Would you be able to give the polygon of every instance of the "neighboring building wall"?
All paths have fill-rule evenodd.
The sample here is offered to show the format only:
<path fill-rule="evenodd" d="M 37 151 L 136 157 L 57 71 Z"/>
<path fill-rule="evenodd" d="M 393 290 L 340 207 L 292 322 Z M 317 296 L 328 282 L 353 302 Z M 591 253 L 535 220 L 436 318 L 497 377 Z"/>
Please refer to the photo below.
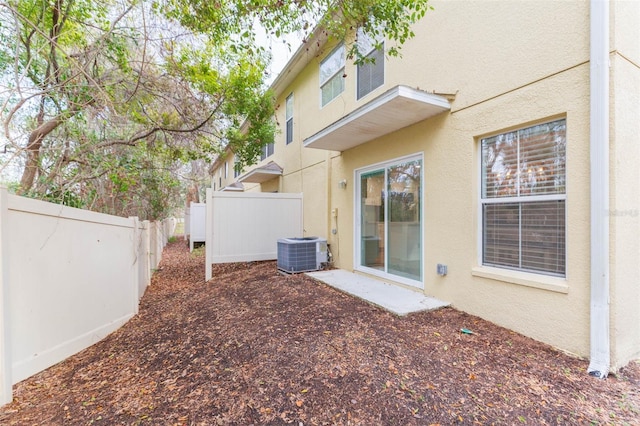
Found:
<path fill-rule="evenodd" d="M 444 114 L 346 152 L 342 155 L 346 172 L 371 164 L 414 153 L 424 153 L 424 270 L 425 292 L 452 303 L 455 307 L 582 356 L 589 354 L 589 124 L 589 14 L 588 3 L 568 2 L 546 9 L 535 2 L 499 2 L 488 8 L 476 2 L 434 2 L 434 9 L 416 29 L 416 37 L 403 48 L 404 59 L 390 61 L 388 86 L 404 83 L 442 93 L 457 93 L 450 114 Z M 567 117 L 567 279 L 480 267 L 480 215 L 479 211 L 480 165 L 479 141 L 481 137 L 552 120 Z M 348 247 L 341 246 L 340 265 L 351 269 L 353 256 Z M 449 270 L 446 278 L 436 275 L 436 263 L 448 264 Z M 354 235 L 347 223 L 345 235 Z M 353 174 L 343 177 L 353 181 Z M 347 207 L 347 216 L 354 213 Z"/>
<path fill-rule="evenodd" d="M 354 270 L 354 245 L 355 169 L 413 154 L 424 155 L 424 292 L 451 302 L 458 308 L 584 357 L 589 353 L 589 131 L 589 3 L 566 2 L 544 11 L 536 2 L 498 3 L 489 8 L 475 2 L 434 2 L 434 8 L 416 28 L 416 38 L 403 45 L 403 58 L 387 60 L 383 85 L 357 102 L 355 94 L 356 66 L 347 62 L 344 92 L 321 109 L 319 98 L 319 63 L 332 49 L 327 48 L 304 69 L 282 96 L 295 92 L 296 130 L 292 152 L 286 155 L 282 164 L 286 172 L 284 190 L 304 191 L 306 204 L 311 197 L 315 205 L 305 209 L 305 229 L 323 222 L 338 267 Z M 481 137 L 559 118 L 567 118 L 567 254 L 567 279 L 479 267 L 479 141 Z M 399 84 L 455 96 L 451 113 L 445 113 L 339 154 L 334 152 L 308 149 L 298 154 L 297 144 L 392 87 Z M 328 158 L 332 160 L 321 167 L 330 177 L 326 190 L 319 173 L 313 184 L 293 171 Z M 446 277 L 437 276 L 436 263 L 446 263 L 450 270 Z M 315 197 L 329 193 L 330 201 L 321 208 L 326 201 Z M 347 180 L 346 190 L 339 187 L 340 180 Z"/>
<path fill-rule="evenodd" d="M 282 177 L 259 185 L 245 185 L 247 191 L 303 192 L 305 234 L 327 237 L 337 268 L 356 270 L 355 212 L 356 206 L 357 169 L 413 154 L 423 157 L 423 292 L 453 303 L 455 307 L 580 356 L 590 355 L 590 204 L 589 103 L 590 89 L 589 2 L 557 2 L 553 8 L 541 8 L 537 1 L 494 2 L 489 9 L 483 3 L 433 1 L 434 8 L 415 28 L 416 37 L 403 45 L 401 58 L 385 58 L 384 84 L 357 101 L 356 93 L 356 65 L 347 61 L 344 72 L 344 91 L 322 108 L 320 98 L 320 63 L 335 47 L 327 46 L 316 52 L 303 53 L 297 60 L 306 64 L 290 82 L 277 88 L 277 120 L 282 130 L 276 137 L 274 155 L 265 161 L 276 161 L 284 170 Z M 559 119 L 566 119 L 566 278 L 482 266 L 480 190 L 481 138 Z M 640 292 L 634 282 L 640 263 L 638 224 L 640 217 L 640 172 L 633 162 L 639 155 L 640 77 L 639 8 L 635 2 L 612 2 L 611 81 L 611 212 L 611 339 L 613 371 L 640 354 Z M 452 102 L 450 111 L 342 152 L 303 148 L 304 140 L 399 84 L 446 96 Z M 293 142 L 285 144 L 285 99 L 293 93 Z M 446 277 L 435 274 L 438 262 L 449 265 Z"/>
<path fill-rule="evenodd" d="M 209 171 L 211 178 L 211 187 L 216 191 L 218 191 L 229 185 L 237 180 L 234 174 L 234 170 L 235 154 L 230 150 L 226 150 L 224 154 L 216 159 Z"/>
<path fill-rule="evenodd" d="M 640 170 L 637 163 L 640 153 L 638 138 L 640 134 L 640 41 L 640 5 L 636 2 L 617 2 L 611 2 L 611 21 L 613 25 L 610 41 L 611 56 L 610 75 L 611 80 L 610 129 L 611 142 L 610 153 L 611 186 L 610 193 L 611 264 L 610 269 L 611 305 L 611 356 L 613 365 L 624 365 L 630 360 L 640 357 L 640 292 L 638 284 L 640 273 Z"/>

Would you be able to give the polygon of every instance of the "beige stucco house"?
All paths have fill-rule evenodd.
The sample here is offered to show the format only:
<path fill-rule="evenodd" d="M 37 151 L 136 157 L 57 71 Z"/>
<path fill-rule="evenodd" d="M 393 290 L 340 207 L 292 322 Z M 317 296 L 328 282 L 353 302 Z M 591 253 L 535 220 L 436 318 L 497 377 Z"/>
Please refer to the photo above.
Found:
<path fill-rule="evenodd" d="M 542 4 L 538 1 L 435 1 L 432 10 L 414 28 L 416 36 L 402 47 L 402 58 L 390 58 L 373 49 L 377 62 L 358 66 L 345 59 L 345 46 L 324 44 L 299 49 L 272 85 L 277 97 L 280 131 L 257 165 L 234 176 L 232 153 L 212 166 L 214 189 L 304 193 L 304 234 L 327 237 L 337 267 L 380 279 L 451 302 L 454 307 L 591 360 L 590 374 L 602 376 L 640 356 L 640 69 L 640 1 L 567 1 Z"/>

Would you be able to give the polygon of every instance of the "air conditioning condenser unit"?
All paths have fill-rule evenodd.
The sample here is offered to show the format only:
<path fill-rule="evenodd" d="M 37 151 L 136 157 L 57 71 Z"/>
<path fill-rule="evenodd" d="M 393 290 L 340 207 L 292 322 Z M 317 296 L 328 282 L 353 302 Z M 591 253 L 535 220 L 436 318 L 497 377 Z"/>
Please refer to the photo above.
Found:
<path fill-rule="evenodd" d="M 326 239 L 315 237 L 304 237 L 302 238 L 286 238 L 278 239 L 277 244 L 277 266 L 278 270 L 288 273 L 294 273 L 314 271 L 322 269 L 323 263 L 327 263 L 327 243 Z"/>

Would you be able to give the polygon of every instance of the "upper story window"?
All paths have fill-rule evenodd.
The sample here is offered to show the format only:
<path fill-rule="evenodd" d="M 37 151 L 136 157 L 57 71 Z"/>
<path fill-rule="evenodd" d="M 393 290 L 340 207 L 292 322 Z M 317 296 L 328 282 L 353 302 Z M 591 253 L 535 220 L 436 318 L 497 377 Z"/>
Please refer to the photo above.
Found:
<path fill-rule="evenodd" d="M 562 276 L 566 275 L 566 222 L 565 215 L 566 193 L 566 123 L 564 119 L 486 138 L 481 140 L 482 159 L 481 172 L 482 242 L 482 261 L 484 265 Z"/>
<path fill-rule="evenodd" d="M 324 106 L 344 91 L 344 78 L 343 78 L 345 66 L 345 50 L 344 45 L 340 44 L 320 63 L 320 76 L 321 104 Z"/>
<path fill-rule="evenodd" d="M 234 159 L 234 178 L 235 178 L 239 177 L 242 171 L 240 168 L 240 166 L 237 159 Z"/>
<path fill-rule="evenodd" d="M 360 99 L 379 87 L 384 83 L 384 46 L 376 50 L 375 44 L 370 37 L 365 34 L 360 28 L 357 35 L 359 48 L 365 58 L 363 63 L 357 66 L 357 99 Z"/>
<path fill-rule="evenodd" d="M 228 162 L 225 162 L 224 178 L 227 179 L 228 177 Z"/>
<path fill-rule="evenodd" d="M 264 160 L 270 156 L 273 155 L 274 151 L 274 142 L 262 146 L 261 158 L 261 161 Z"/>
<path fill-rule="evenodd" d="M 292 143 L 293 139 L 293 93 L 286 98 L 285 107 L 285 118 L 286 122 L 285 135 L 286 144 Z"/>

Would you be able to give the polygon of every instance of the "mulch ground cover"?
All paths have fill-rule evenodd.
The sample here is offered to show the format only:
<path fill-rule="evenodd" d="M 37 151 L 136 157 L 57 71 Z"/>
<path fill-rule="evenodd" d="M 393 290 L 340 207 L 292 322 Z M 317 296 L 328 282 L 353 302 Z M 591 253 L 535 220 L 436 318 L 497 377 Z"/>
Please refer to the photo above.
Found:
<path fill-rule="evenodd" d="M 339 292 L 304 275 L 285 276 L 278 273 L 274 262 L 215 265 L 213 281 L 204 282 L 204 254 L 190 254 L 184 241 L 167 245 L 160 267 L 141 302 L 139 314 L 119 330 L 88 349 L 14 386 L 14 402 L 0 409 L 0 425 L 139 425 L 253 425 L 272 424 L 319 425 L 542 424 L 640 424 L 640 364 L 635 362 L 604 381 L 587 376 L 588 362 L 562 353 L 550 347 L 451 308 L 399 317 Z M 475 334 L 460 333 L 462 328 L 471 329 Z"/>

